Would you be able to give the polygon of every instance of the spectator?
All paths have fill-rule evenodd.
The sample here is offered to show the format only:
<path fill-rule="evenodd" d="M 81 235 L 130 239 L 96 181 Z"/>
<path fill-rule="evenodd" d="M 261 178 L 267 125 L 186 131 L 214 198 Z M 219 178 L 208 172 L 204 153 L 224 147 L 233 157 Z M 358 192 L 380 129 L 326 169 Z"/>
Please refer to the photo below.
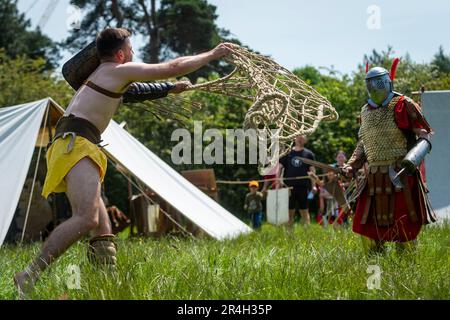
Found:
<path fill-rule="evenodd" d="M 245 200 L 244 208 L 249 214 L 251 216 L 252 226 L 255 229 L 260 229 L 262 221 L 262 204 L 263 194 L 258 191 L 259 185 L 258 181 L 250 181 L 249 186 L 250 192 L 246 195 Z"/>
<path fill-rule="evenodd" d="M 281 169 L 284 169 L 283 178 L 294 178 L 299 177 L 302 179 L 286 179 L 285 183 L 288 187 L 292 187 L 289 199 L 289 225 L 292 226 L 294 222 L 296 208 L 299 209 L 302 223 L 308 225 L 310 224 L 310 217 L 308 209 L 308 195 L 312 187 L 311 179 L 306 178 L 312 174 L 315 174 L 315 168 L 303 162 L 300 158 L 307 158 L 315 161 L 315 157 L 314 153 L 304 147 L 307 142 L 307 139 L 305 135 L 299 135 L 294 139 L 295 144 L 290 153 L 280 158 L 280 170 L 277 177 L 281 177 Z"/>
<path fill-rule="evenodd" d="M 319 204 L 320 202 L 318 220 L 319 224 L 326 226 L 328 224 L 343 224 L 348 224 L 346 207 L 341 208 L 333 195 L 324 187 L 335 181 L 337 187 L 342 188 L 343 191 L 348 185 L 348 179 L 342 176 L 340 181 L 334 172 L 335 171 L 329 170 L 322 181 L 316 178 L 317 184 L 319 185 L 320 193 Z M 336 168 L 340 167 L 342 168 L 347 160 L 346 155 L 341 149 L 336 154 L 335 163 L 331 165 Z"/>
<path fill-rule="evenodd" d="M 325 177 L 323 181 L 317 179 L 316 181 L 319 186 L 320 193 L 319 194 L 319 212 L 318 221 L 320 225 L 326 226 L 330 223 L 333 223 L 338 216 L 339 212 L 339 208 L 337 203 L 332 194 L 329 193 L 324 187 L 325 183 L 337 180 L 337 178 L 334 172 L 330 170 Z"/>

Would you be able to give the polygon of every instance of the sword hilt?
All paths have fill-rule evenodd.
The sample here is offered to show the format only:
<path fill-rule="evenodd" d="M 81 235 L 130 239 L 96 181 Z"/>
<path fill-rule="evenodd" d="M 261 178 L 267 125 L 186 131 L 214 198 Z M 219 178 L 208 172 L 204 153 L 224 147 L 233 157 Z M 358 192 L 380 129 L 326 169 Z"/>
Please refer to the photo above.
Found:
<path fill-rule="evenodd" d="M 401 174 L 405 172 L 407 168 L 406 167 L 402 169 L 395 175 L 396 176 L 392 179 L 394 180 L 398 179 Z"/>

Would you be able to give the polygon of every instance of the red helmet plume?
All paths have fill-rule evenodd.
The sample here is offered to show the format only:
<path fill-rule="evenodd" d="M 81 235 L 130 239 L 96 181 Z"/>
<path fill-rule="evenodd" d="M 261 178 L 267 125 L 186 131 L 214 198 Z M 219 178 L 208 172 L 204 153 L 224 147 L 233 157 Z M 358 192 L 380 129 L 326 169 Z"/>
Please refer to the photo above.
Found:
<path fill-rule="evenodd" d="M 390 72 L 390 77 L 392 81 L 394 81 L 396 73 L 397 67 L 400 61 L 400 59 L 399 58 L 395 58 L 393 61 Z"/>

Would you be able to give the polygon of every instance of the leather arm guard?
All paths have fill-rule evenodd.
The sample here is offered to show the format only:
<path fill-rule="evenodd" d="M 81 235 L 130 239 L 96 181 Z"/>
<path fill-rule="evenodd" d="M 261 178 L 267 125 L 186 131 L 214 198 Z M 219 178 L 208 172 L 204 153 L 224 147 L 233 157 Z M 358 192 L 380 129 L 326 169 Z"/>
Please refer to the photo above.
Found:
<path fill-rule="evenodd" d="M 427 139 L 423 138 L 419 138 L 416 143 L 414 147 L 410 150 L 402 161 L 401 164 L 402 167 L 407 169 L 410 173 L 415 172 L 416 169 L 424 159 L 426 155 L 430 152 L 432 147 L 431 142 Z"/>
<path fill-rule="evenodd" d="M 111 267 L 115 267 L 117 263 L 117 259 L 116 257 L 117 251 L 117 247 L 114 241 L 115 236 L 111 234 L 99 236 L 93 238 L 89 241 L 88 256 L 88 260 L 92 263 L 97 265 L 101 265 Z"/>
<path fill-rule="evenodd" d="M 170 90 L 176 86 L 170 82 L 157 83 L 135 82 L 130 85 L 128 90 L 124 93 L 123 98 L 123 103 L 130 103 L 139 102 L 147 100 L 152 100 L 162 98 L 167 96 Z"/>

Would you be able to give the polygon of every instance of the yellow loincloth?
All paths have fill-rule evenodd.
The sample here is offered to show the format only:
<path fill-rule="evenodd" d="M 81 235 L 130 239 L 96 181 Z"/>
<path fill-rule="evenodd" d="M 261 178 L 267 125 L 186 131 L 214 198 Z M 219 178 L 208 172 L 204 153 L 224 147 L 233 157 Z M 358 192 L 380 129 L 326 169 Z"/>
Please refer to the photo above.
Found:
<path fill-rule="evenodd" d="M 66 192 L 66 184 L 65 177 L 68 173 L 79 161 L 85 157 L 89 157 L 94 163 L 98 165 L 101 182 L 103 182 L 107 167 L 107 156 L 101 151 L 99 147 L 92 143 L 88 140 L 80 136 L 76 137 L 74 142 L 73 149 L 67 154 L 67 147 L 72 138 L 69 134 L 65 139 L 59 138 L 51 145 L 46 154 L 47 166 L 47 173 L 42 193 L 42 196 L 46 198 L 53 192 L 57 193 Z"/>

